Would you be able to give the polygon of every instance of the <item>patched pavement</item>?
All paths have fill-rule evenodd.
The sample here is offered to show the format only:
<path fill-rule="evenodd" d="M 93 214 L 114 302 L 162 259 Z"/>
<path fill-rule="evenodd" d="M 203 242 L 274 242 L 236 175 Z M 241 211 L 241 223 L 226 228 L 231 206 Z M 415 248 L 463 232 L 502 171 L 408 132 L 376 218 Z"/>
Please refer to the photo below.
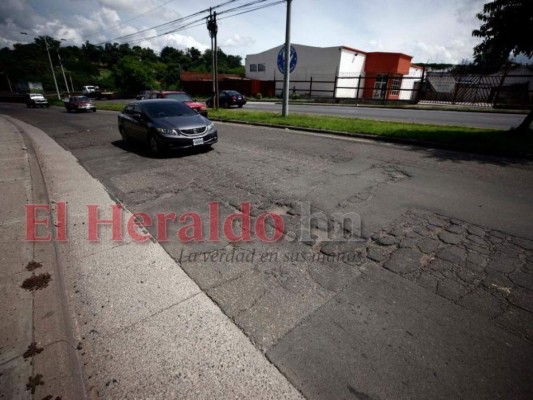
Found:
<path fill-rule="evenodd" d="M 533 340 L 533 241 L 455 219 L 433 213 L 420 211 L 409 211 L 389 228 L 374 234 L 368 248 L 368 258 L 374 261 L 384 268 L 448 300 L 485 318 L 493 323 L 529 340 Z"/>

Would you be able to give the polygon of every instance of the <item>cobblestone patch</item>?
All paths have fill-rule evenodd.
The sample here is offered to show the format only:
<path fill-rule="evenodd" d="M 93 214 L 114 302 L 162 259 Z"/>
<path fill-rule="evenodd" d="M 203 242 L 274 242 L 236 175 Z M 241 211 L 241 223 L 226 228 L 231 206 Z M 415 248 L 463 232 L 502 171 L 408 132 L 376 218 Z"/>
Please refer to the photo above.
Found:
<path fill-rule="evenodd" d="M 533 341 L 533 241 L 517 237 L 498 231 L 428 212 L 411 210 L 395 222 L 392 226 L 373 235 L 368 244 L 366 256 L 383 267 L 412 281 L 440 296 L 491 320 L 496 324 Z"/>

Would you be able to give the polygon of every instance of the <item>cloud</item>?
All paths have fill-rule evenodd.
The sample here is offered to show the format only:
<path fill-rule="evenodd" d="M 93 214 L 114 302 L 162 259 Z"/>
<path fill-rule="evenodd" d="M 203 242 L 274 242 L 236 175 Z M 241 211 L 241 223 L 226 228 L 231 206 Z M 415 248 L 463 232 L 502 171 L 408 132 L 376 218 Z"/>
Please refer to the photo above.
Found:
<path fill-rule="evenodd" d="M 247 47 L 252 45 L 256 43 L 256 40 L 249 36 L 242 36 L 238 33 L 234 33 L 231 37 L 226 38 L 221 41 L 220 47 L 228 48 L 232 48 Z"/>

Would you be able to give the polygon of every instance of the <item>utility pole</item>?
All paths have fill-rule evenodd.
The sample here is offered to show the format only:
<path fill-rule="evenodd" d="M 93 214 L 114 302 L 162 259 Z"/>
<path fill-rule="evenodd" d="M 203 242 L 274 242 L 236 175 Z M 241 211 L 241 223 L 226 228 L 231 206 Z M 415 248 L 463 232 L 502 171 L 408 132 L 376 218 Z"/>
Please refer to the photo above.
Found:
<path fill-rule="evenodd" d="M 283 99 L 282 116 L 287 117 L 289 113 L 289 96 L 290 74 L 290 50 L 291 46 L 290 39 L 291 13 L 291 6 L 292 0 L 287 0 L 286 25 L 285 54 L 284 65 L 284 74 L 283 95 Z"/>
<path fill-rule="evenodd" d="M 217 39 L 218 27 L 216 17 L 217 14 L 215 10 L 214 15 L 214 24 L 215 28 L 214 45 L 214 53 L 215 75 L 215 109 L 218 110 L 219 108 L 219 92 L 218 71 L 218 50 Z"/>
<path fill-rule="evenodd" d="M 219 105 L 218 92 L 218 79 L 217 44 L 217 38 L 218 28 L 216 20 L 216 11 L 212 14 L 212 10 L 210 7 L 210 13 L 209 17 L 207 21 L 207 26 L 210 36 L 211 40 L 212 60 L 212 105 L 215 110 L 218 110 Z"/>

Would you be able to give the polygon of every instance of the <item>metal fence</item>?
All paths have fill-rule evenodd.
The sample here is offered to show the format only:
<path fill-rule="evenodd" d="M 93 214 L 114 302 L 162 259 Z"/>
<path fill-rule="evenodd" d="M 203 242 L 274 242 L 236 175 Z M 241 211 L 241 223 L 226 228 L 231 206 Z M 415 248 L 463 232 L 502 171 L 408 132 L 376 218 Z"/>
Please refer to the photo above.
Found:
<path fill-rule="evenodd" d="M 509 72 L 489 75 L 455 74 L 449 73 L 421 71 L 420 76 L 403 76 L 391 74 L 376 74 L 337 76 L 333 76 L 329 79 L 297 79 L 291 78 L 290 85 L 290 94 L 294 97 L 306 97 L 311 98 L 318 97 L 336 99 L 352 99 L 356 101 L 369 101 L 385 103 L 401 101 L 415 103 L 428 103 L 457 105 L 529 107 L 533 106 L 533 73 L 526 74 Z M 276 95 L 281 95 L 283 90 L 283 80 L 274 80 Z"/>
<path fill-rule="evenodd" d="M 430 103 L 468 105 L 493 106 L 507 106 L 528 107 L 533 105 L 533 74 L 515 73 L 503 73 L 488 75 L 462 75 L 447 73 L 430 73 L 426 75 L 420 87 L 420 92 L 418 98 L 420 102 Z"/>

